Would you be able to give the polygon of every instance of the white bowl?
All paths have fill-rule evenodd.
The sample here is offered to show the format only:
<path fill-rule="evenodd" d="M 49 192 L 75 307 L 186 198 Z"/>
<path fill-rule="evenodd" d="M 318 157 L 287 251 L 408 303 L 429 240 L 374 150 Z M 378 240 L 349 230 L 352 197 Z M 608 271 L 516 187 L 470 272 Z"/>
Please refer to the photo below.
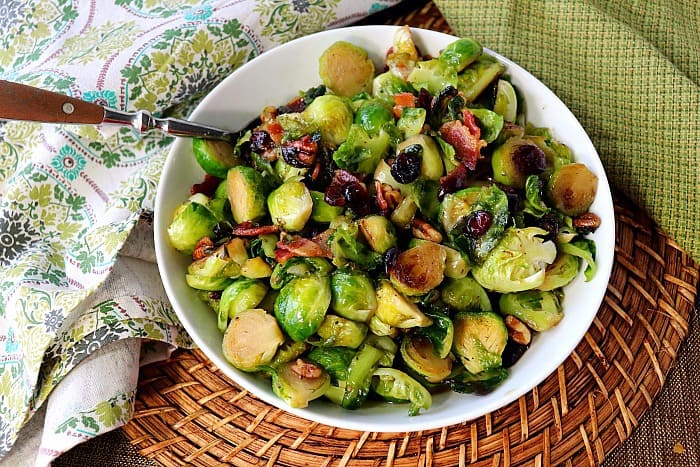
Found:
<path fill-rule="evenodd" d="M 486 51 L 504 63 L 513 83 L 525 98 L 527 122 L 550 128 L 554 138 L 572 147 L 577 161 L 585 163 L 599 178 L 598 194 L 591 210 L 600 216 L 603 225 L 590 237 L 596 241 L 598 270 L 592 281 L 584 282 L 582 275 L 566 288 L 563 320 L 554 328 L 536 336 L 530 348 L 510 370 L 510 376 L 489 395 L 464 395 L 450 392 L 435 395 L 430 409 L 414 417 L 407 416 L 407 406 L 402 404 L 370 403 L 358 410 L 349 411 L 322 400 L 313 401 L 306 409 L 292 409 L 274 395 L 268 381 L 236 370 L 224 359 L 221 348 L 222 334 L 217 328 L 216 316 L 185 283 L 185 271 L 190 260 L 169 246 L 166 231 L 175 208 L 187 198 L 190 185 L 201 181 L 204 175 L 191 153 L 191 141 L 182 138 L 175 142 L 165 163 L 156 199 L 155 218 L 155 243 L 158 265 L 166 292 L 181 322 L 202 351 L 232 380 L 266 402 L 303 418 L 334 426 L 365 431 L 402 432 L 437 428 L 477 418 L 510 403 L 540 383 L 562 363 L 584 336 L 598 310 L 604 295 L 612 266 L 614 247 L 614 216 L 612 199 L 604 169 L 593 145 L 574 115 L 544 84 L 513 62 L 491 51 Z M 204 99 L 191 116 L 191 120 L 233 129 L 241 128 L 258 115 L 265 105 L 282 105 L 303 90 L 320 84 L 318 73 L 318 58 L 329 45 L 338 40 L 345 40 L 365 48 L 380 69 L 396 28 L 392 26 L 362 26 L 325 31 L 298 39 L 264 53 L 235 71 Z M 422 53 L 436 56 L 440 50 L 456 38 L 446 34 L 413 28 L 414 38 Z"/>

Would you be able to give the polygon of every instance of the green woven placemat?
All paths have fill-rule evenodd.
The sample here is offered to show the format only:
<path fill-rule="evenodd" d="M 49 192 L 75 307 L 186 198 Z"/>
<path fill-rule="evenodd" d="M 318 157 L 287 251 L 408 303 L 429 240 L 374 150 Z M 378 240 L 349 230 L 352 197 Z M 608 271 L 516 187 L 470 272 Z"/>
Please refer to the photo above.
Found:
<path fill-rule="evenodd" d="M 566 103 L 584 126 L 597 148 L 612 184 L 624 191 L 696 259 L 700 259 L 700 217 L 695 213 L 700 201 L 700 2 L 695 0 L 617 1 L 489 1 L 435 0 L 455 34 L 474 38 L 513 60 L 538 77 Z"/>

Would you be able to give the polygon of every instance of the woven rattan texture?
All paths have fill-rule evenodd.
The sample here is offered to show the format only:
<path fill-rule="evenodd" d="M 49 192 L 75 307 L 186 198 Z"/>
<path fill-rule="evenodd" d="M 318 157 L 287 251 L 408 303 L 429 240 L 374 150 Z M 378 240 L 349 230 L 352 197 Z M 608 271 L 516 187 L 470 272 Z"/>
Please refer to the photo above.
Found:
<path fill-rule="evenodd" d="M 334 428 L 300 419 L 261 401 L 235 385 L 199 351 L 179 352 L 173 359 L 142 368 L 134 419 L 122 430 L 141 454 L 163 465 L 305 465 L 391 466 L 416 465 L 596 465 L 627 439 L 660 390 L 689 330 L 689 320 L 695 304 L 698 266 L 626 198 L 616 192 L 616 258 L 605 298 L 594 323 L 571 356 L 549 377 L 529 393 L 509 405 L 476 420 L 435 430 L 409 433 L 369 433 Z M 371 21 L 375 23 L 407 24 L 445 31 L 449 29 L 431 2 L 419 9 L 404 7 Z"/>

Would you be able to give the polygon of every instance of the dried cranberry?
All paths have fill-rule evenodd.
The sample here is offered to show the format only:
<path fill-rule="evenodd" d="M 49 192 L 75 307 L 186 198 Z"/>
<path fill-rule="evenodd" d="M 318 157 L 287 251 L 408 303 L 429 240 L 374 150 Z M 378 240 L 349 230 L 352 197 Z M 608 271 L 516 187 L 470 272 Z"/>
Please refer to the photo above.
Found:
<path fill-rule="evenodd" d="M 417 107 L 420 107 L 430 111 L 432 105 L 433 97 L 431 93 L 426 89 L 422 87 L 419 92 L 416 104 Z"/>
<path fill-rule="evenodd" d="M 448 174 L 441 177 L 439 181 L 440 187 L 438 194 L 438 199 L 442 200 L 446 194 L 456 192 L 467 187 L 468 168 L 463 164 L 460 164 Z"/>
<path fill-rule="evenodd" d="M 538 174 L 542 172 L 546 169 L 546 157 L 543 151 L 536 144 L 522 144 L 514 148 L 511 157 L 518 171 L 519 172 L 526 175 Z"/>
<path fill-rule="evenodd" d="M 502 354 L 502 364 L 504 368 L 508 368 L 514 365 L 522 356 L 528 348 L 528 346 L 517 343 L 510 339 L 506 342 L 506 345 Z"/>
<path fill-rule="evenodd" d="M 547 235 L 543 237 L 546 240 L 553 240 L 557 237 L 559 230 L 559 223 L 555 216 L 551 214 L 546 214 L 537 220 L 537 226 L 547 231 Z"/>
<path fill-rule="evenodd" d="M 309 136 L 306 135 L 298 140 L 287 141 L 282 144 L 281 148 L 281 152 L 285 162 L 294 167 L 301 168 L 306 168 L 310 167 L 314 164 L 316 155 L 318 148 L 318 143 Z"/>
<path fill-rule="evenodd" d="M 211 197 L 213 196 L 217 188 L 221 182 L 220 178 L 207 174 L 206 174 L 204 179 L 201 183 L 195 184 L 190 188 L 190 194 L 194 194 L 201 193 Z"/>
<path fill-rule="evenodd" d="M 315 158 L 314 166 L 310 169 L 305 178 L 304 182 L 310 189 L 318 191 L 324 191 L 328 187 L 332 180 L 335 168 L 337 168 L 332 158 L 332 151 L 327 148 L 320 146 Z"/>
<path fill-rule="evenodd" d="M 365 187 L 358 182 L 353 182 L 345 185 L 345 196 L 346 204 L 357 216 L 362 217 L 368 215 L 370 212 L 370 197 Z"/>
<path fill-rule="evenodd" d="M 253 152 L 261 153 L 269 150 L 274 147 L 274 142 L 268 132 L 263 130 L 257 130 L 252 132 L 250 139 L 250 147 Z"/>
<path fill-rule="evenodd" d="M 417 179 L 420 174 L 422 159 L 422 146 L 418 144 L 412 144 L 403 149 L 396 158 L 390 169 L 391 175 L 400 183 L 405 184 L 410 183 Z"/>
<path fill-rule="evenodd" d="M 493 218 L 492 214 L 490 212 L 483 210 L 477 210 L 467 218 L 464 224 L 463 230 L 465 234 L 471 237 L 476 238 L 483 236 L 492 224 Z"/>
<path fill-rule="evenodd" d="M 232 235 L 232 226 L 228 222 L 224 221 L 220 221 L 214 226 L 213 231 L 213 241 L 217 242 Z"/>
<path fill-rule="evenodd" d="M 383 254 L 382 259 L 384 264 L 385 272 L 387 276 L 390 274 L 391 269 L 393 269 L 396 264 L 399 253 L 398 247 L 391 247 Z"/>

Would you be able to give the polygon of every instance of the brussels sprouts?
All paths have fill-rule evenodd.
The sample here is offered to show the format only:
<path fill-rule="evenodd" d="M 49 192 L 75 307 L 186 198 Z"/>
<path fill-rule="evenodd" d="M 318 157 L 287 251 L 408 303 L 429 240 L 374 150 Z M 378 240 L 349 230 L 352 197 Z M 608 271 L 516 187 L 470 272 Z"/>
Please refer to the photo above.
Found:
<path fill-rule="evenodd" d="M 273 289 L 278 290 L 282 288 L 287 282 L 295 278 L 315 274 L 323 276 L 329 276 L 333 270 L 333 267 L 327 259 L 318 257 L 293 257 L 283 263 L 277 263 L 274 268 L 270 280 L 270 285 Z"/>
<path fill-rule="evenodd" d="M 392 327 L 401 328 L 424 327 L 432 324 L 432 320 L 423 313 L 416 304 L 410 301 L 403 296 L 393 287 L 389 281 L 381 279 L 376 293 L 377 297 L 377 308 L 373 317 L 386 324 Z M 370 327 L 373 325 L 370 320 Z"/>
<path fill-rule="evenodd" d="M 195 289 L 209 291 L 219 291 L 225 289 L 232 281 L 232 279 L 227 277 L 208 277 L 189 274 L 186 274 L 185 279 L 188 286 Z"/>
<path fill-rule="evenodd" d="M 495 389 L 498 385 L 508 377 L 508 371 L 501 367 L 497 367 L 488 369 L 476 374 L 473 374 L 463 368 L 455 372 L 448 380 L 451 390 L 460 393 L 472 393 L 485 394 L 490 392 Z"/>
<path fill-rule="evenodd" d="M 278 348 L 284 341 L 284 337 L 275 318 L 261 309 L 252 309 L 242 311 L 232 318 L 223 336 L 222 349 L 224 357 L 237 369 L 248 372 L 255 371 L 271 362 Z"/>
<path fill-rule="evenodd" d="M 467 66 L 476 60 L 483 53 L 483 47 L 475 40 L 467 38 L 461 38 L 449 44 L 442 52 L 438 58 L 451 66 L 458 72 L 462 71 Z"/>
<path fill-rule="evenodd" d="M 240 268 L 239 264 L 229 257 L 224 246 L 220 246 L 212 253 L 204 257 L 189 264 L 187 270 L 187 274 L 204 278 L 216 278 L 220 277 L 237 278 L 240 274 Z"/>
<path fill-rule="evenodd" d="M 223 246 L 229 258 L 234 261 L 239 265 L 243 265 L 249 258 L 245 242 L 242 238 L 235 237 L 228 241 Z"/>
<path fill-rule="evenodd" d="M 345 269 L 341 269 L 334 272 L 331 277 L 331 283 L 332 297 L 330 308 L 339 315 L 348 319 L 361 322 L 368 322 L 370 318 L 377 306 L 376 294 L 372 283 L 367 274 L 361 271 Z"/>
<path fill-rule="evenodd" d="M 364 345 L 357 351 L 350 364 L 348 370 L 348 375 L 345 386 L 345 391 L 341 403 L 342 407 L 348 409 L 358 409 L 366 399 L 369 392 L 372 381 L 372 376 L 378 367 L 378 363 L 384 355 L 382 351 L 369 345 Z"/>
<path fill-rule="evenodd" d="M 302 116 L 308 121 L 316 125 L 320 130 L 322 137 L 322 141 L 329 145 L 336 146 L 345 141 L 353 121 L 353 117 L 351 109 L 344 99 L 335 95 L 325 95 L 317 97 L 302 113 Z"/>
<path fill-rule="evenodd" d="M 505 121 L 514 122 L 517 116 L 517 97 L 513 85 L 508 81 L 500 78 L 497 83 L 496 94 L 493 110 L 495 112 L 503 117 Z"/>
<path fill-rule="evenodd" d="M 444 168 L 439 148 L 434 139 L 425 134 L 417 134 L 406 139 L 397 146 L 397 154 L 409 146 L 415 144 L 419 144 L 422 149 L 422 158 L 420 170 L 420 175 L 425 178 L 431 180 L 439 180 L 444 173 Z"/>
<path fill-rule="evenodd" d="M 354 173 L 370 174 L 375 170 L 376 166 L 390 148 L 392 139 L 389 133 L 382 128 L 376 136 L 370 136 L 359 124 L 352 124 L 345 140 L 333 154 L 333 160 L 339 167 Z"/>
<path fill-rule="evenodd" d="M 487 293 L 481 285 L 476 280 L 469 276 L 458 279 L 452 279 L 446 280 L 440 288 L 441 299 L 451 308 L 457 311 L 492 311 L 491 303 Z"/>
<path fill-rule="evenodd" d="M 397 29 L 393 37 L 392 45 L 385 59 L 386 65 L 392 73 L 405 79 L 420 58 L 412 36 L 410 28 L 407 25 Z"/>
<path fill-rule="evenodd" d="M 355 116 L 354 123 L 357 124 L 365 130 L 369 136 L 376 136 L 387 123 L 394 124 L 394 118 L 391 107 L 382 101 L 375 99 L 363 102 L 357 110 Z"/>
<path fill-rule="evenodd" d="M 428 410 L 432 404 L 432 398 L 428 390 L 417 381 L 405 373 L 392 368 L 379 368 L 373 373 L 372 388 L 374 392 L 388 401 L 401 403 L 410 402 L 409 416 L 419 415 L 420 409 Z"/>
<path fill-rule="evenodd" d="M 437 220 L 440 209 L 440 202 L 439 195 L 441 187 L 438 181 L 425 179 L 420 178 L 411 184 L 411 192 L 408 196 L 413 198 L 418 208 L 425 218 L 431 220 Z"/>
<path fill-rule="evenodd" d="M 276 118 L 277 123 L 279 123 L 283 130 L 283 137 L 282 141 L 298 140 L 305 135 L 311 135 L 318 130 L 317 126 L 305 119 L 302 113 L 298 112 L 286 113 L 278 114 Z"/>
<path fill-rule="evenodd" d="M 234 146 L 229 142 L 225 141 L 194 138 L 192 142 L 193 151 L 195 158 L 202 169 L 209 174 L 219 178 L 225 178 L 229 168 L 239 165 L 242 161 L 234 153 Z"/>
<path fill-rule="evenodd" d="M 266 201 L 269 190 L 268 184 L 261 174 L 251 167 L 239 165 L 229 170 L 227 177 L 227 191 L 232 213 L 234 220 L 238 223 L 257 220 L 263 217 L 267 214 Z"/>
<path fill-rule="evenodd" d="M 559 252 L 554 262 L 546 268 L 544 282 L 538 288 L 538 290 L 549 291 L 563 287 L 572 281 L 576 276 L 580 269 L 580 259 L 573 255 Z"/>
<path fill-rule="evenodd" d="M 394 95 L 396 94 L 408 92 L 413 93 L 414 91 L 413 87 L 408 82 L 393 74 L 390 70 L 376 76 L 373 81 L 373 85 L 372 96 L 382 100 L 392 105 L 394 104 Z"/>
<path fill-rule="evenodd" d="M 401 116 L 397 122 L 396 125 L 406 139 L 407 138 L 421 133 L 426 122 L 427 113 L 425 108 L 417 107 L 407 107 L 402 109 Z"/>
<path fill-rule="evenodd" d="M 505 71 L 505 66 L 489 55 L 482 54 L 479 58 L 463 70 L 458 76 L 458 81 L 456 86 L 462 94 L 467 103 L 473 102 L 489 85 Z"/>
<path fill-rule="evenodd" d="M 446 195 L 441 204 L 439 218 L 454 247 L 465 253 L 473 264 L 477 264 L 483 261 L 498 242 L 503 232 L 509 216 L 507 195 L 495 185 L 467 188 L 456 193 Z"/>
<path fill-rule="evenodd" d="M 458 83 L 457 70 L 445 62 L 438 59 L 429 60 L 418 62 L 415 67 L 409 75 L 408 80 L 416 90 L 424 88 L 432 94 L 436 95 L 443 89 L 448 86 L 457 87 Z"/>
<path fill-rule="evenodd" d="M 431 343 L 434 350 L 438 357 L 445 358 L 449 355 L 452 346 L 454 335 L 454 326 L 450 317 L 445 313 L 435 310 L 425 311 L 425 313 L 434 323 L 428 327 L 416 329 L 415 333 L 426 338 Z"/>
<path fill-rule="evenodd" d="M 319 60 L 319 74 L 324 85 L 340 96 L 349 97 L 361 92 L 370 90 L 375 71 L 374 64 L 364 49 L 345 41 L 336 41 L 324 51 Z"/>
<path fill-rule="evenodd" d="M 429 340 L 421 336 L 412 336 L 408 334 L 403 337 L 400 349 L 403 360 L 409 369 L 426 380 L 431 383 L 439 383 L 449 376 L 452 370 L 452 360 L 446 356 L 440 357 Z"/>
<path fill-rule="evenodd" d="M 374 179 L 382 183 L 390 186 L 395 189 L 399 190 L 404 195 L 410 191 L 410 185 L 400 183 L 395 179 L 391 173 L 391 167 L 384 160 L 380 160 L 377 165 L 374 172 Z"/>
<path fill-rule="evenodd" d="M 557 209 L 567 215 L 576 216 L 588 211 L 595 198 L 598 180 L 597 176 L 590 171 L 584 164 L 578 163 L 571 163 L 563 166 L 554 171 L 551 176 L 547 188 L 547 193 L 549 198 Z"/>
<path fill-rule="evenodd" d="M 330 206 L 325 200 L 325 194 L 317 191 L 310 191 L 310 195 L 312 199 L 313 205 L 311 215 L 311 221 L 322 223 L 329 223 L 339 216 L 343 214 L 343 207 L 339 206 Z"/>
<path fill-rule="evenodd" d="M 355 350 L 343 347 L 315 347 L 310 350 L 306 356 L 307 359 L 315 363 L 329 373 L 333 384 L 337 383 L 340 381 L 345 382 L 348 377 L 348 369 L 356 352 Z"/>
<path fill-rule="evenodd" d="M 274 312 L 278 322 L 287 335 L 295 341 L 304 341 L 317 331 L 324 319 L 331 300 L 330 277 L 315 274 L 292 279 L 283 286 L 274 304 Z"/>
<path fill-rule="evenodd" d="M 393 364 L 395 356 L 399 349 L 399 347 L 393 339 L 387 336 L 381 336 L 371 333 L 366 337 L 365 343 L 374 347 L 384 352 L 384 356 L 379 361 L 378 366 L 391 367 Z"/>
<path fill-rule="evenodd" d="M 267 198 L 267 204 L 273 223 L 279 226 L 286 231 L 297 231 L 302 230 L 311 215 L 313 206 L 313 202 L 308 189 L 302 182 L 295 180 L 289 180 L 284 183 L 274 190 Z"/>
<path fill-rule="evenodd" d="M 540 218 L 550 212 L 550 208 L 541 200 L 540 180 L 537 175 L 529 175 L 525 182 L 525 195 L 523 211 L 537 218 Z"/>
<path fill-rule="evenodd" d="M 499 300 L 499 309 L 502 314 L 515 316 L 533 330 L 540 332 L 548 330 L 560 322 L 563 317 L 563 313 L 560 298 L 560 294 L 551 291 L 528 290 L 521 292 L 503 294 Z"/>
<path fill-rule="evenodd" d="M 534 227 L 521 228 L 510 228 L 506 230 L 502 239 L 488 255 L 482 264 L 473 266 L 472 273 L 475 279 L 485 288 L 501 293 L 514 292 L 540 287 L 544 281 L 546 267 L 554 261 L 557 251 L 555 244 L 550 241 L 545 241 L 540 237 L 548 234 L 545 230 Z"/>
<path fill-rule="evenodd" d="M 459 251 L 453 248 L 451 248 L 445 245 L 441 245 L 446 255 L 445 268 L 444 275 L 450 278 L 457 279 L 465 277 L 468 273 L 470 269 L 470 266 Z"/>
<path fill-rule="evenodd" d="M 271 367 L 275 368 L 285 363 L 293 361 L 301 356 L 309 349 L 310 345 L 305 342 L 285 341 L 279 348 L 272 361 L 270 364 Z"/>
<path fill-rule="evenodd" d="M 454 331 L 453 352 L 457 355 L 464 366 L 470 373 L 477 374 L 489 369 L 502 366 L 501 356 L 508 339 L 508 332 L 502 317 L 493 312 L 461 312 L 454 316 Z"/>
<path fill-rule="evenodd" d="M 205 204 L 189 200 L 178 207 L 174 214 L 173 219 L 167 229 L 168 240 L 173 247 L 179 251 L 186 254 L 191 255 L 198 241 L 203 237 L 212 235 L 214 226 L 217 224 L 218 220 L 206 206 L 208 199 L 206 197 L 202 200 Z"/>
<path fill-rule="evenodd" d="M 221 296 L 220 307 L 223 313 L 227 313 L 228 317 L 232 318 L 244 310 L 256 308 L 266 295 L 268 288 L 263 281 L 253 279 L 241 278 L 236 280 L 224 289 Z"/>
<path fill-rule="evenodd" d="M 527 139 L 518 137 L 514 137 L 507 140 L 495 149 L 492 155 L 492 167 L 494 174 L 494 181 L 520 189 L 524 188 L 526 180 L 529 175 L 536 175 L 542 173 L 546 168 L 546 158 L 545 154 L 538 145 Z"/>
<path fill-rule="evenodd" d="M 286 162 L 283 157 L 279 157 L 274 163 L 274 173 L 277 179 L 282 183 L 291 180 L 298 180 L 304 177 L 309 171 L 309 169 L 305 167 L 296 167 Z"/>
<path fill-rule="evenodd" d="M 473 108 L 468 110 L 478 119 L 478 121 L 481 131 L 481 138 L 488 143 L 495 141 L 498 137 L 504 125 L 504 118 L 496 112 L 481 108 Z"/>
<path fill-rule="evenodd" d="M 272 272 L 272 268 L 263 258 L 258 256 L 259 257 L 250 258 L 245 261 L 241 267 L 241 276 L 252 279 L 258 279 L 270 277 Z"/>
<path fill-rule="evenodd" d="M 327 314 L 316 333 L 320 339 L 312 337 L 308 340 L 311 344 L 324 347 L 345 347 L 355 349 L 359 347 L 363 342 L 367 334 L 368 328 L 366 324 L 350 320 L 339 316 Z"/>
<path fill-rule="evenodd" d="M 372 269 L 379 265 L 381 261 L 381 255 L 371 250 L 364 244 L 359 241 L 358 236 L 358 228 L 355 222 L 343 222 L 337 226 L 329 238 L 328 245 L 330 247 L 333 257 L 333 264 L 338 267 L 346 266 L 348 262 L 352 262 L 361 267 L 367 269 Z"/>
<path fill-rule="evenodd" d="M 396 328 L 384 322 L 375 315 L 372 315 L 368 324 L 371 333 L 376 336 L 383 337 L 396 338 L 399 334 L 399 330 Z"/>
<path fill-rule="evenodd" d="M 328 374 L 320 368 L 314 364 L 298 358 L 296 361 L 284 363 L 271 371 L 272 383 L 273 392 L 284 401 L 292 408 L 303 408 L 307 407 L 309 402 L 322 396 L 330 386 L 330 378 Z"/>
<path fill-rule="evenodd" d="M 415 215 L 418 210 L 418 205 L 414 196 L 410 195 L 404 197 L 399 203 L 390 216 L 390 220 L 399 228 L 408 228 Z"/>
<path fill-rule="evenodd" d="M 385 253 L 388 249 L 396 246 L 397 242 L 396 230 L 389 220 L 383 216 L 379 215 L 371 215 L 358 220 L 358 226 L 365 239 L 373 251 L 381 254 Z"/>
<path fill-rule="evenodd" d="M 563 253 L 567 253 L 581 258 L 586 264 L 586 269 L 584 270 L 584 274 L 586 281 L 590 281 L 595 274 L 597 267 L 595 260 L 596 248 L 595 241 L 588 239 L 584 239 L 578 241 L 561 244 L 560 248 Z"/>
<path fill-rule="evenodd" d="M 394 265 L 390 269 L 390 279 L 393 286 L 400 292 L 407 295 L 423 295 L 438 286 L 443 281 L 446 255 L 444 250 L 437 244 L 432 242 L 424 242 L 399 254 Z"/>

